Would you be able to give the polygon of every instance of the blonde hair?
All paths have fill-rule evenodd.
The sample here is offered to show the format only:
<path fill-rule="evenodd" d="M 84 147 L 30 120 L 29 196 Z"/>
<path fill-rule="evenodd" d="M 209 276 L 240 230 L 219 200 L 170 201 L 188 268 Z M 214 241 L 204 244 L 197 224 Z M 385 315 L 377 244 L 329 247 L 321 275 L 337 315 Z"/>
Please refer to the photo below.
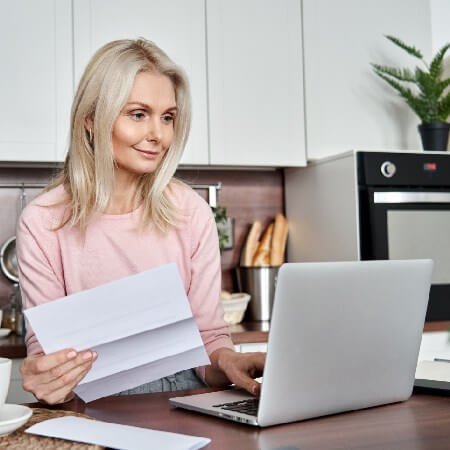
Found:
<path fill-rule="evenodd" d="M 189 134 L 191 115 L 190 95 L 188 81 L 182 69 L 178 66 L 157 46 L 152 42 L 141 38 L 136 40 L 117 40 L 104 45 L 95 53 L 85 69 L 72 104 L 71 117 L 70 142 L 62 173 L 46 190 L 63 184 L 68 195 L 66 214 L 60 227 L 68 223 L 72 226 L 78 226 L 84 231 L 93 215 L 104 211 L 110 201 L 114 180 L 114 160 L 112 142 L 112 134 L 113 126 L 119 114 L 129 97 L 136 75 L 142 72 L 155 72 L 168 77 L 171 81 L 174 88 L 177 107 L 177 114 L 175 119 L 173 140 L 163 159 L 155 172 L 141 175 L 139 179 L 134 200 L 135 207 L 143 201 L 142 228 L 151 223 L 164 232 L 177 223 L 179 212 L 168 198 L 166 189 L 170 184 L 181 157 Z M 92 123 L 92 131 L 87 129 L 87 123 Z"/>

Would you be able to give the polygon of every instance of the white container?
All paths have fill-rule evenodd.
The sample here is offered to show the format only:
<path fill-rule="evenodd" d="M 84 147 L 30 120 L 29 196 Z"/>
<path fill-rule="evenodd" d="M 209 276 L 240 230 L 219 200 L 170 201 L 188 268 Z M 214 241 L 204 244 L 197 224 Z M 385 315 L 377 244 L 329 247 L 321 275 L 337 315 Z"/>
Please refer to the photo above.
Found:
<path fill-rule="evenodd" d="M 222 303 L 224 310 L 224 319 L 226 323 L 231 325 L 240 323 L 244 316 L 248 304 L 251 297 L 249 294 L 243 293 L 236 293 L 231 295 L 229 299 L 222 299 Z"/>
<path fill-rule="evenodd" d="M 7 358 L 0 358 L 0 410 L 5 403 L 9 388 L 11 374 L 11 370 L 12 360 Z"/>

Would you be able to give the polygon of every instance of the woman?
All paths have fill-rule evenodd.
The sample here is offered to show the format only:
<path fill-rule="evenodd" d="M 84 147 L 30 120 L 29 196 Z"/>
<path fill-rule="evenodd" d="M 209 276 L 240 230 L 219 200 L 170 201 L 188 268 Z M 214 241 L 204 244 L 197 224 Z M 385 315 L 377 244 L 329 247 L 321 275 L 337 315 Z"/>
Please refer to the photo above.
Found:
<path fill-rule="evenodd" d="M 62 175 L 40 196 L 23 210 L 17 233 L 17 246 L 22 294 L 26 308 L 34 306 L 166 263 L 175 262 L 179 268 L 195 319 L 211 361 L 211 365 L 178 373 L 125 392 L 130 393 L 193 388 L 205 385 L 222 386 L 234 383 L 257 395 L 260 386 L 253 378 L 261 375 L 264 364 L 264 355 L 260 353 L 242 354 L 235 352 L 222 313 L 219 297 L 220 287 L 220 261 L 216 225 L 209 207 L 190 187 L 172 178 L 184 148 L 190 125 L 190 99 L 187 79 L 182 71 L 153 43 L 140 39 L 114 41 L 99 49 L 88 65 L 81 80 L 72 106 L 70 144 Z M 88 372 L 98 355 L 90 350 L 78 352 L 69 348 L 45 356 L 32 331 L 29 327 L 26 338 L 28 354 L 21 367 L 24 389 L 33 393 L 40 400 L 50 404 L 61 403 L 73 397 L 73 390 Z"/>

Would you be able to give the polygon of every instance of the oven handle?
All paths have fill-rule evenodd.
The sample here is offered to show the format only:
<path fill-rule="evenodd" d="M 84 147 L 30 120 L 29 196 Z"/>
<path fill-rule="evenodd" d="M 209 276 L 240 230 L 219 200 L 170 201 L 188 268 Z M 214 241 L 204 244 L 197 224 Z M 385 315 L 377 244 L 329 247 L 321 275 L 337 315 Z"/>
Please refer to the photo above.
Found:
<path fill-rule="evenodd" d="M 393 191 L 389 192 L 374 192 L 374 204 L 385 203 L 393 204 L 416 203 L 450 203 L 450 193 L 442 192 L 396 192 Z"/>

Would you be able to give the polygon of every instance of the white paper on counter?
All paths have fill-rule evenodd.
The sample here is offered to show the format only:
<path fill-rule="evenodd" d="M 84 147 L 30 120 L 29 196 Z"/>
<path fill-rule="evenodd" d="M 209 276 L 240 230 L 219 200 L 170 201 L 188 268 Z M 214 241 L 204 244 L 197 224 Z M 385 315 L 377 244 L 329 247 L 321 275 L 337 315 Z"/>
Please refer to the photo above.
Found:
<path fill-rule="evenodd" d="M 449 383 L 449 389 L 450 387 L 450 362 L 434 361 L 420 361 L 417 366 L 415 376 L 416 379 L 420 379 L 437 381 L 441 381 Z"/>
<path fill-rule="evenodd" d="M 28 433 L 42 436 L 59 438 L 79 442 L 94 444 L 107 447 L 118 448 L 125 450 L 159 449 L 170 450 L 194 450 L 199 449 L 209 444 L 211 440 L 207 438 L 186 435 L 142 428 L 93 420 L 77 417 L 66 416 L 66 417 L 51 419 L 36 424 L 25 430 Z"/>
<path fill-rule="evenodd" d="M 431 361 L 437 358 L 446 359 L 450 360 L 450 333 L 447 331 L 440 331 L 438 332 L 423 332 L 422 339 L 418 359 L 418 361 Z"/>
<path fill-rule="evenodd" d="M 206 365 L 210 363 L 192 313 L 176 264 L 169 264 L 124 278 L 26 310 L 25 314 L 45 353 L 50 353 L 66 348 L 73 348 L 78 351 L 88 349 L 94 350 L 99 354 L 91 370 L 74 391 L 86 402 L 149 382 L 185 369 Z"/>

